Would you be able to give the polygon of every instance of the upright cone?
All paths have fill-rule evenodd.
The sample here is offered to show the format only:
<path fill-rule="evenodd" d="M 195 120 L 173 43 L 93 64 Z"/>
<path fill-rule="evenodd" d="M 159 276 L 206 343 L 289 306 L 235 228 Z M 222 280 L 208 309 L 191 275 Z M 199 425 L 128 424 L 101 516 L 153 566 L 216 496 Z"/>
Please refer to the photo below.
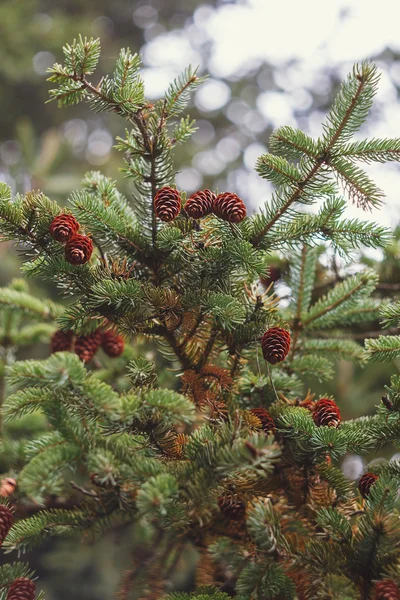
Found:
<path fill-rule="evenodd" d="M 265 332 L 261 340 L 261 343 L 264 359 L 271 364 L 275 364 L 284 360 L 289 353 L 291 340 L 290 333 L 285 329 L 278 327 L 272 327 Z"/>
<path fill-rule="evenodd" d="M 80 227 L 79 223 L 73 215 L 65 214 L 61 214 L 53 219 L 49 229 L 51 236 L 57 241 L 61 243 L 66 243 L 76 235 Z"/>
<path fill-rule="evenodd" d="M 198 219 L 203 217 L 211 213 L 216 199 L 216 196 L 211 190 L 207 189 L 203 191 L 201 190 L 196 192 L 189 198 L 184 207 L 187 214 L 194 219 Z"/>
<path fill-rule="evenodd" d="M 240 223 L 246 216 L 246 207 L 243 201 L 234 193 L 227 192 L 218 195 L 215 200 L 213 208 L 213 211 L 216 216 L 231 223 Z"/>
<path fill-rule="evenodd" d="M 100 345 L 101 341 L 101 335 L 99 331 L 95 331 L 90 334 L 76 337 L 75 346 L 75 352 L 83 362 L 89 362 L 93 357 L 97 351 Z"/>
<path fill-rule="evenodd" d="M 396 584 L 392 579 L 386 579 L 377 582 L 375 588 L 375 600 L 400 600 L 400 592 L 399 588 Z"/>
<path fill-rule="evenodd" d="M 154 208 L 156 216 L 165 222 L 169 222 L 175 219 L 178 215 L 181 209 L 181 198 L 179 192 L 175 189 L 167 186 L 158 190 L 154 198 Z"/>
<path fill-rule="evenodd" d="M 363 498 L 367 498 L 370 492 L 371 488 L 376 482 L 378 480 L 378 476 L 372 472 L 368 472 L 361 476 L 361 477 L 358 484 L 358 489 L 361 494 Z"/>
<path fill-rule="evenodd" d="M 30 579 L 24 578 L 17 578 L 11 585 L 8 592 L 7 600 L 35 600 L 35 592 L 36 588 L 34 583 Z"/>
<path fill-rule="evenodd" d="M 51 353 L 65 351 L 71 351 L 73 344 L 73 333 L 71 330 L 66 332 L 58 330 L 52 335 L 50 343 Z"/>
<path fill-rule="evenodd" d="M 11 510 L 6 506 L 0 503 L 0 546 L 2 545 L 10 530 L 13 522 L 13 514 Z"/>
<path fill-rule="evenodd" d="M 340 425 L 341 421 L 341 416 L 340 411 L 334 400 L 327 398 L 322 398 L 313 405 L 312 409 L 313 413 L 312 414 L 314 422 L 318 426 L 327 426 L 336 428 Z"/>
<path fill-rule="evenodd" d="M 112 330 L 107 330 L 103 332 L 101 342 L 101 346 L 103 350 L 109 357 L 114 358 L 118 357 L 123 353 L 125 345 L 124 338 Z"/>

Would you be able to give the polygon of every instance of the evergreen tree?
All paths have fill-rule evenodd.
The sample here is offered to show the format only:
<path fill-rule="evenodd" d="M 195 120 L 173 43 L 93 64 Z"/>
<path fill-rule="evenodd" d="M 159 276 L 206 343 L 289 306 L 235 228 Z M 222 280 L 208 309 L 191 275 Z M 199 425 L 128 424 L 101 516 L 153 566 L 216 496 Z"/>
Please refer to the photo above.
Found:
<path fill-rule="evenodd" d="M 123 48 L 112 74 L 95 83 L 92 78 L 100 55 L 99 40 L 80 39 L 64 47 L 65 62 L 51 68 L 52 98 L 62 107 L 86 101 L 94 111 L 113 111 L 129 124 L 116 146 L 125 156 L 124 174 L 136 185 L 132 199 L 125 198 L 111 180 L 96 172 L 89 173 L 64 210 L 37 190 L 14 198 L 6 184 L 0 184 L 0 228 L 4 240 L 15 240 L 24 256 L 23 275 L 55 282 L 69 305 L 36 299 L 20 280 L 1 290 L 1 358 L 4 422 L 0 453 L 4 476 L 0 493 L 0 538 L 5 551 L 30 549 L 48 537 L 83 530 L 96 532 L 133 522 L 143 529 L 147 558 L 121 575 L 120 598 L 267 599 L 359 599 L 399 597 L 400 525 L 396 507 L 400 470 L 398 461 L 372 463 L 355 488 L 337 466 L 347 452 L 366 455 L 400 439 L 400 377 L 394 375 L 374 415 L 345 422 L 333 397 L 306 392 L 303 381 L 315 376 L 321 383 L 333 377 L 337 357 L 362 363 L 397 358 L 400 348 L 398 335 L 360 342 L 342 335 L 383 318 L 388 327 L 398 326 L 400 306 L 373 295 L 379 277 L 368 267 L 335 283 L 315 299 L 315 281 L 319 266 L 331 251 L 348 258 L 361 247 L 384 248 L 391 239 L 391 232 L 370 222 L 342 217 L 348 200 L 367 210 L 381 206 L 383 193 L 357 163 L 399 159 L 400 139 L 352 140 L 367 117 L 379 79 L 375 65 L 367 61 L 357 65 L 343 84 L 317 140 L 289 127 L 280 127 L 270 138 L 270 153 L 259 157 L 256 170 L 277 188 L 260 212 L 248 217 L 242 200 L 233 192 L 203 190 L 189 197 L 174 187 L 173 150 L 195 132 L 195 123 L 184 113 L 191 93 L 203 81 L 190 66 L 154 105 L 146 100 L 138 56 Z M 166 596 L 170 578 L 188 547 L 198 548 L 197 591 Z M 0 590 L 5 598 L 33 597 L 32 575 L 24 564 L 5 565 L 0 572 Z M 259 282 L 272 280 L 271 255 L 278 251 L 288 256 L 290 297 L 287 305 Z M 16 348 L 46 338 L 53 353 L 45 360 L 15 360 Z M 36 425 L 28 433 L 23 425 L 34 417 Z M 146 352 L 156 347 L 154 361 Z"/>

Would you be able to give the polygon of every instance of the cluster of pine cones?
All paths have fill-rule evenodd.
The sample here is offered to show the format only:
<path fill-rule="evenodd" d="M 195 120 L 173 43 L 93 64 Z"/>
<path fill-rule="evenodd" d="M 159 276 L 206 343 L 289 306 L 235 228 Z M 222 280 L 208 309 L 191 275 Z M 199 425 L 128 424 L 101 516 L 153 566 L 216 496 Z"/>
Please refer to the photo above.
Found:
<path fill-rule="evenodd" d="M 112 358 L 116 358 L 122 354 L 124 350 L 124 338 L 111 329 L 103 330 L 99 329 L 87 335 L 75 336 L 72 331 L 63 331 L 57 330 L 53 335 L 51 339 L 51 353 L 66 351 L 74 351 L 82 361 L 89 362 L 94 356 L 100 346 L 107 355 Z"/>
<path fill-rule="evenodd" d="M 65 245 L 65 257 L 68 262 L 73 265 L 80 265 L 84 264 L 90 260 L 93 250 L 93 243 L 90 237 L 78 233 L 80 225 L 76 218 L 72 215 L 64 213 L 55 217 L 50 225 L 49 231 L 51 236 L 58 242 Z"/>
<path fill-rule="evenodd" d="M 191 195 L 184 205 L 184 209 L 187 215 L 195 219 L 199 219 L 213 213 L 219 218 L 232 223 L 240 223 L 246 216 L 246 208 L 244 203 L 235 193 L 227 192 L 217 195 L 209 189 L 204 190 L 200 190 Z M 179 191 L 170 187 L 164 187 L 157 191 L 154 200 L 154 209 L 157 217 L 165 222 L 169 222 L 175 219 L 181 211 L 182 203 Z"/>

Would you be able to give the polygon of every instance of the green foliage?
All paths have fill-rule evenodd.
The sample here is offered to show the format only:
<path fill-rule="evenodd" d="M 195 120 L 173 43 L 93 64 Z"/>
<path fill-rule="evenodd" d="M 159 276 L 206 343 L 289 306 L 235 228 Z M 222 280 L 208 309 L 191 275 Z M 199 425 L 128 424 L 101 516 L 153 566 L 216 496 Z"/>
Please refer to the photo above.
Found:
<path fill-rule="evenodd" d="M 114 181 L 95 171 L 86 174 L 81 189 L 71 193 L 66 211 L 79 221 L 81 234 L 91 236 L 96 250 L 87 264 L 74 266 L 65 261 L 63 246 L 50 237 L 49 226 L 61 207 L 38 191 L 13 198 L 8 187 L 0 184 L 0 228 L 2 239 L 18 242 L 26 257 L 23 274 L 53 281 L 70 301 L 66 307 L 34 297 L 20 280 L 0 290 L 0 380 L 7 374 L 7 394 L 2 408 L 5 436 L 0 447 L 0 461 L 6 473 L 18 472 L 17 505 L 22 502 L 28 516 L 16 520 L 3 546 L 8 551 L 29 549 L 53 535 L 106 529 L 110 522 L 142 528 L 152 546 L 139 569 L 128 571 L 124 587 L 148 575 L 157 589 L 165 589 L 170 566 L 189 543 L 197 546 L 220 572 L 205 578 L 233 586 L 238 600 L 293 599 L 301 593 L 310 598 L 355 599 L 362 588 L 364 597 L 371 595 L 373 582 L 398 566 L 399 529 L 396 502 L 400 470 L 397 462 L 375 467 L 378 477 L 361 508 L 354 487 L 336 464 L 347 453 L 368 455 L 382 445 L 400 440 L 400 379 L 395 375 L 375 415 L 320 427 L 313 418 L 314 396 L 303 392 L 311 377 L 324 381 L 334 375 L 337 359 L 351 360 L 364 367 L 366 360 L 393 360 L 400 352 L 399 336 L 384 336 L 361 343 L 366 326 L 381 317 L 387 326 L 397 326 L 400 319 L 398 302 L 381 302 L 376 272 L 371 267 L 342 278 L 333 263 L 333 281 L 323 281 L 327 262 L 337 252 L 346 257 L 362 246 L 383 249 L 390 239 L 389 231 L 372 223 L 342 217 L 349 199 L 365 209 L 379 206 L 383 193 L 355 163 L 400 159 L 399 140 L 350 141 L 370 110 L 378 79 L 375 66 L 368 62 L 357 65 L 342 87 L 318 139 L 284 126 L 271 136 L 270 151 L 258 159 L 256 170 L 277 188 L 263 210 L 235 225 L 212 215 L 196 221 L 183 211 L 169 223 L 159 222 L 153 203 L 160 187 L 174 184 L 173 147 L 188 140 L 195 129 L 194 120 L 182 114 L 201 80 L 190 66 L 169 86 L 163 98 L 153 103 L 146 101 L 139 56 L 123 48 L 112 72 L 95 84 L 90 81 L 100 57 L 100 41 L 81 37 L 64 48 L 64 63 L 50 68 L 51 97 L 64 107 L 86 100 L 93 111 L 113 111 L 130 125 L 115 147 L 125 154 L 124 174 L 135 184 L 132 198 L 124 197 Z M 85 364 L 72 352 L 58 352 L 42 360 L 14 360 L 17 347 L 47 340 L 56 328 L 81 334 L 112 327 L 126 335 L 127 350 L 110 367 L 104 342 L 101 358 Z M 261 361 L 260 338 L 273 325 L 291 332 L 290 352 L 280 364 L 265 368 Z M 268 277 L 272 251 L 283 253 L 289 262 L 287 305 L 259 283 Z M 201 587 L 189 594 L 177 593 L 166 597 L 223 600 L 228 595 L 212 587 Z M 39 418 L 37 430 L 27 437 L 23 420 Z M 268 406 L 272 421 L 265 415 L 250 410 Z M 7 583 L 15 566 L 0 572 Z M 11 427 L 17 427 L 18 440 L 10 439 Z M 342 184 L 348 198 L 341 197 L 338 182 Z M 161 352 L 141 355 L 156 346 Z M 314 213 L 306 208 L 319 202 Z"/>

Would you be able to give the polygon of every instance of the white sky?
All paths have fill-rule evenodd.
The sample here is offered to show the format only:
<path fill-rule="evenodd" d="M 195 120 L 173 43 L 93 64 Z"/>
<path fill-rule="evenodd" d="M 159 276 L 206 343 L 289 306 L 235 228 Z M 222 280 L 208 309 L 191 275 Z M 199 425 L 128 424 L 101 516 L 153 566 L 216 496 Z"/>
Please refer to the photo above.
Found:
<path fill-rule="evenodd" d="M 162 34 L 147 44 L 144 50 L 144 61 L 149 68 L 145 70 L 145 81 L 149 95 L 159 95 L 174 75 L 188 64 L 201 64 L 200 47 L 205 41 L 213 46 L 206 68 L 212 79 L 198 94 L 196 102 L 210 110 L 224 106 L 230 99 L 229 89 L 219 78 L 237 78 L 264 61 L 274 64 L 278 69 L 292 59 L 299 61 L 280 84 L 286 92 L 266 91 L 260 96 L 257 109 L 274 128 L 284 124 L 297 126 L 291 110 L 298 104 L 306 107 L 309 100 L 307 89 L 317 85 L 323 86 L 324 69 L 336 68 L 342 77 L 346 76 L 354 62 L 375 55 L 388 46 L 395 50 L 400 50 L 400 0 L 301 0 L 246 0 L 234 4 L 228 3 L 215 10 L 200 4 L 194 14 L 194 23 L 184 31 L 178 30 Z M 378 110 L 376 121 L 366 126 L 360 136 L 400 137 L 400 106 L 394 81 L 400 84 L 400 65 L 394 65 L 391 74 L 384 64 L 378 65 L 383 74 L 376 101 Z M 368 215 L 350 205 L 346 215 L 372 219 L 389 226 L 400 221 L 400 207 L 398 190 L 400 186 L 400 170 L 397 165 L 379 166 L 368 167 L 368 171 L 387 194 L 386 209 Z M 261 197 L 263 203 L 271 189 L 257 175 L 249 170 L 260 149 L 257 143 L 244 154 L 247 173 L 232 173 L 230 180 L 238 189 L 231 191 L 243 192 L 253 202 Z M 223 169 L 223 159 L 212 151 L 200 156 L 195 165 L 182 178 L 197 184 L 201 179 L 201 167 L 207 174 L 207 168 L 218 170 L 218 159 Z M 314 114 L 309 121 L 309 133 L 316 135 L 320 134 L 320 122 L 324 115 Z"/>

